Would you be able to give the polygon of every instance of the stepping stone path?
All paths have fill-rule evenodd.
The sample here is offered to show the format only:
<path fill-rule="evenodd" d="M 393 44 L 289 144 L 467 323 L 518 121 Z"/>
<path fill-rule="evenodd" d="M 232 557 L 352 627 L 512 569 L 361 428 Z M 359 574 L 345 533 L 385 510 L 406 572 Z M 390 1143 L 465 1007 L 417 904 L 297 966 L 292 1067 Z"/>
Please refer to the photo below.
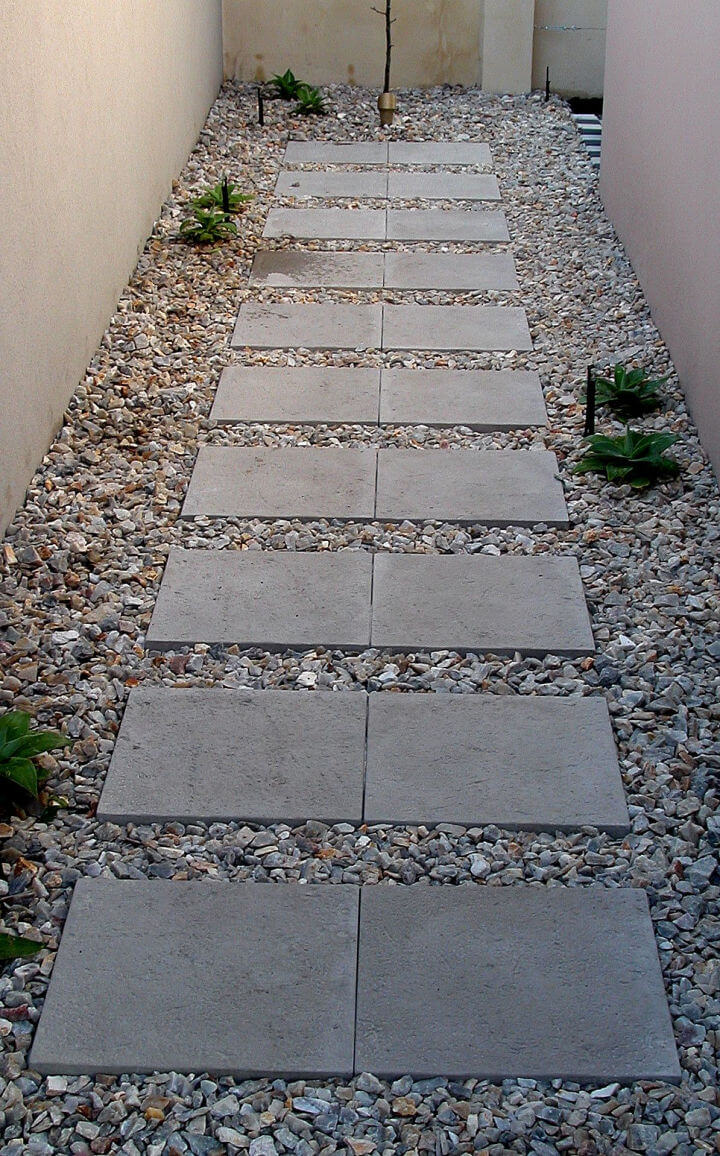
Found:
<path fill-rule="evenodd" d="M 40 1072 L 204 1071 L 244 1076 L 325 1077 L 369 1070 L 383 1076 L 472 1076 L 480 1079 L 679 1080 L 680 1071 L 645 893 L 604 885 L 487 887 L 479 855 L 472 887 L 372 887 L 99 879 L 78 882 L 30 1060 Z M 322 822 L 488 825 L 543 831 L 596 827 L 619 837 L 631 828 L 604 697 L 397 694 L 357 691 L 174 689 L 152 685 L 132 690 L 99 806 L 98 818 L 120 822 Z M 509 242 L 504 213 L 475 208 L 397 209 L 405 200 L 481 201 L 499 198 L 489 148 L 478 142 L 289 142 L 275 192 L 279 197 L 384 200 L 384 208 L 277 208 L 270 211 L 264 236 L 312 240 L 311 249 L 260 250 L 231 342 L 249 364 L 226 367 L 210 417 L 217 422 L 461 425 L 487 431 L 543 426 L 547 419 L 538 375 L 530 369 L 472 370 L 253 365 L 253 350 L 531 351 L 532 342 L 524 309 L 510 305 L 307 304 L 291 296 L 304 287 L 517 292 L 518 284 L 510 252 L 436 253 L 422 244 L 440 241 Z M 311 552 L 171 549 L 146 641 L 151 650 L 205 643 L 279 650 L 329 648 L 582 656 L 595 650 L 577 562 L 573 556 L 373 553 L 364 549 Z M 567 515 L 554 456 L 546 451 L 202 446 L 182 516 L 340 519 L 565 526 Z M 321 252 L 314 245 L 323 240 L 416 242 L 412 252 Z M 265 304 L 252 291 L 263 286 L 282 288 L 289 300 Z"/>

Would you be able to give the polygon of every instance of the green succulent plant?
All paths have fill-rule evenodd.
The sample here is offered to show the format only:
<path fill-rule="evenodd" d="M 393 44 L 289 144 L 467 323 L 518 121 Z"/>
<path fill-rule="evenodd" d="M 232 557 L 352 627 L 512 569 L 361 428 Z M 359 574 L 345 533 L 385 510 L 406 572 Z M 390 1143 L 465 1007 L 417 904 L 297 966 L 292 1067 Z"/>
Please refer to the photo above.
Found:
<path fill-rule="evenodd" d="M 310 85 L 302 84 L 298 87 L 296 95 L 297 103 L 297 111 L 303 115 L 324 115 L 326 111 L 321 93 L 319 89 Z"/>
<path fill-rule="evenodd" d="M 39 754 L 70 745 L 67 738 L 52 730 L 30 730 L 31 715 L 22 711 L 9 711 L 0 716 L 0 793 L 12 794 L 17 788 L 37 799 L 39 786 L 48 775 L 33 762 Z"/>
<path fill-rule="evenodd" d="M 14 935 L 4 932 L 0 932 L 0 962 L 5 962 L 15 958 L 26 957 L 37 953 L 43 945 L 27 938 Z"/>
<path fill-rule="evenodd" d="M 236 214 L 241 212 L 245 204 L 253 199 L 253 194 L 241 192 L 239 186 L 225 179 L 203 193 L 192 201 L 192 209 L 201 209 L 220 210 L 225 214 Z"/>
<path fill-rule="evenodd" d="M 180 226 L 180 234 L 183 239 L 193 244 L 215 244 L 231 237 L 237 235 L 237 228 L 234 222 L 230 220 L 223 211 L 194 208 L 192 217 L 184 220 Z"/>
<path fill-rule="evenodd" d="M 667 376 L 660 379 L 650 379 L 642 369 L 627 369 L 622 363 L 614 365 L 613 378 L 599 377 L 595 378 L 596 390 L 596 404 L 609 406 L 613 411 L 626 416 L 637 416 L 663 406 L 662 398 L 658 393 L 658 387 L 668 380 Z"/>
<path fill-rule="evenodd" d="M 580 474 L 591 472 L 603 473 L 609 481 L 627 483 L 637 489 L 645 488 L 666 477 L 675 476 L 679 471 L 679 464 L 671 457 L 665 456 L 664 451 L 678 439 L 673 434 L 652 432 L 647 434 L 627 428 L 622 436 L 610 437 L 597 434 L 588 436 L 585 440 L 589 446 L 589 450 L 575 467 L 574 472 Z"/>
<path fill-rule="evenodd" d="M 276 74 L 270 81 L 275 90 L 276 95 L 281 99 L 290 101 L 295 98 L 302 83 L 294 75 L 289 68 L 282 74 Z"/>

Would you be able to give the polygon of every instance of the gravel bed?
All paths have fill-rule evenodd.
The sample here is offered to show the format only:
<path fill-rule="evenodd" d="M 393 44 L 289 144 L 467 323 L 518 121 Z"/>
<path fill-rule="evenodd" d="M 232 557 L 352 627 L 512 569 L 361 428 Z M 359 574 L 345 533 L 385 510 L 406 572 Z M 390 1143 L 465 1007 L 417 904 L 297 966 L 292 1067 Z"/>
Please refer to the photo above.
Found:
<path fill-rule="evenodd" d="M 456 428 L 269 425 L 210 426 L 208 414 L 222 366 L 249 360 L 228 343 L 269 206 L 272 192 L 287 135 L 369 139 L 379 135 L 373 94 L 340 86 L 328 91 L 337 116 L 303 120 L 279 102 L 267 106 L 265 128 L 256 126 L 254 90 L 227 85 L 157 223 L 93 361 L 3 543 L 0 582 L 0 704 L 31 710 L 43 723 L 62 727 L 75 745 L 46 763 L 68 807 L 47 823 L 19 815 L 1 825 L 3 923 L 43 942 L 38 957 L 9 965 L 0 979 L 0 1154 L 116 1153 L 161 1155 L 249 1152 L 250 1156 L 395 1153 L 679 1153 L 720 1151 L 716 1048 L 720 1037 L 718 734 L 718 488 L 673 374 L 666 388 L 669 410 L 645 423 L 677 432 L 681 477 L 642 494 L 572 474 L 584 423 L 580 394 L 587 364 L 636 359 L 659 376 L 673 369 L 639 286 L 598 199 L 596 178 L 566 107 L 558 99 L 500 98 L 453 88 L 402 93 L 393 138 L 486 140 L 491 146 L 509 227 L 522 291 L 512 294 L 393 293 L 385 299 L 431 303 L 507 301 L 526 307 L 535 347 L 531 354 L 386 355 L 365 350 L 256 352 L 253 363 L 536 368 L 543 378 L 550 428 L 488 435 Z M 681 1087 L 647 1083 L 588 1090 L 566 1082 L 380 1081 L 367 1074 L 349 1082 L 246 1081 L 180 1075 L 41 1078 L 27 1067 L 27 1055 L 74 883 L 81 875 L 431 885 L 641 886 L 648 892 L 683 1070 Z M 127 694 L 139 682 L 385 692 L 607 695 L 634 827 L 623 841 L 586 829 L 575 834 L 507 832 L 497 828 L 287 825 L 113 826 L 92 818 Z M 580 562 L 598 647 L 596 657 L 576 662 L 443 653 L 400 655 L 319 650 L 286 655 L 206 646 L 147 656 L 142 643 L 170 545 L 222 548 L 574 554 Z M 569 530 L 466 527 L 430 522 L 370 523 L 177 519 L 199 441 L 253 445 L 316 444 L 470 447 L 547 445 L 557 454 L 571 517 Z M 190 198 L 225 172 L 255 194 L 233 243 L 201 252 L 175 239 Z M 378 300 L 374 292 L 251 291 L 266 300 Z M 319 248 L 356 248 L 352 243 L 322 242 Z M 468 245 L 406 246 L 463 251 Z"/>

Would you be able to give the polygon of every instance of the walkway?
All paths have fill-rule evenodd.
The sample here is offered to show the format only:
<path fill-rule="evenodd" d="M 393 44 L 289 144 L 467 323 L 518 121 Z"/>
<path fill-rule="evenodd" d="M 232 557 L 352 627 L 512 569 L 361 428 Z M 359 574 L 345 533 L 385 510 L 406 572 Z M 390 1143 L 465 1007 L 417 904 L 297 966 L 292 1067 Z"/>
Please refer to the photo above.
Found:
<path fill-rule="evenodd" d="M 78 883 L 33 1050 L 31 1063 L 43 1072 L 197 1071 L 314 1076 L 369 1071 L 382 1075 L 562 1078 L 591 1081 L 680 1078 L 646 895 L 632 888 L 486 887 L 481 855 L 472 887 L 287 886 L 97 879 Z M 619 835 L 630 826 L 604 698 L 398 695 L 141 687 L 132 691 L 97 814 L 115 822 L 301 821 L 489 825 L 534 830 L 597 828 Z M 301 287 L 355 287 L 394 292 L 417 288 L 518 294 L 503 210 L 470 206 L 500 197 L 486 144 L 321 144 L 290 142 L 277 188 L 281 195 L 387 197 L 387 210 L 333 207 L 272 209 L 264 233 L 268 239 L 378 240 L 382 252 L 265 248 L 256 255 L 250 285 L 284 289 L 282 303 L 252 299 L 241 305 L 231 345 L 240 350 L 326 349 L 527 351 L 533 346 L 523 308 L 506 304 L 306 304 L 290 296 Z M 577 562 L 571 556 L 259 551 L 172 548 L 147 638 L 148 648 L 162 651 L 200 642 L 281 651 L 311 647 L 536 655 L 588 656 L 594 648 Z M 568 518 L 554 455 L 543 449 L 261 448 L 202 445 L 181 516 L 188 518 L 434 520 L 495 526 L 566 527 Z M 386 362 L 378 371 L 349 367 L 326 371 L 248 365 L 226 369 L 214 405 L 216 421 L 406 422 L 494 430 L 545 423 L 540 381 L 531 371 L 404 370 Z M 464 202 L 460 209 L 395 209 L 392 201 L 417 196 Z M 477 242 L 470 254 L 442 253 L 427 246 L 436 240 Z"/>

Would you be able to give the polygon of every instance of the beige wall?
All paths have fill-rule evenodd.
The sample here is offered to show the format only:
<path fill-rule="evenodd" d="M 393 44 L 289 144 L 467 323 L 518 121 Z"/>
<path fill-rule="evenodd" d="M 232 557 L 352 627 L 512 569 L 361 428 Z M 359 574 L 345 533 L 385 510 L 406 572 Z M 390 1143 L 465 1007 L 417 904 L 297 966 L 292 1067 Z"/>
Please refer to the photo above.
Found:
<path fill-rule="evenodd" d="M 535 30 L 533 52 L 532 88 L 544 88 L 548 65 L 552 90 L 567 96 L 601 97 L 603 93 L 605 46 L 608 0 L 535 0 Z"/>
<path fill-rule="evenodd" d="M 535 0 L 484 0 L 482 11 L 480 48 L 481 88 L 492 93 L 522 93 L 531 90 L 533 40 L 533 19 Z"/>
<path fill-rule="evenodd" d="M 643 286 L 658 326 L 667 342 L 705 445 L 720 472 L 720 121 L 716 108 L 720 7 L 718 0 L 698 0 L 680 5 L 674 0 L 610 0 L 609 11 L 600 192 Z"/>
<path fill-rule="evenodd" d="M 5 527 L 60 422 L 64 408 L 90 360 L 166 194 L 196 138 L 221 81 L 222 48 L 220 0 L 12 0 L 4 0 L 0 6 L 0 204 L 3 224 L 0 246 L 0 530 Z"/>
<path fill-rule="evenodd" d="M 333 83 L 357 84 L 380 89 L 383 81 L 385 50 L 385 21 L 372 7 L 384 9 L 383 0 L 276 0 L 223 0 L 225 61 L 225 75 L 246 81 L 265 80 L 289 67 L 300 78 L 314 84 Z M 391 79 L 393 87 L 428 86 L 444 83 L 474 85 L 479 80 L 479 47 L 482 0 L 393 0 L 393 57 Z"/>

